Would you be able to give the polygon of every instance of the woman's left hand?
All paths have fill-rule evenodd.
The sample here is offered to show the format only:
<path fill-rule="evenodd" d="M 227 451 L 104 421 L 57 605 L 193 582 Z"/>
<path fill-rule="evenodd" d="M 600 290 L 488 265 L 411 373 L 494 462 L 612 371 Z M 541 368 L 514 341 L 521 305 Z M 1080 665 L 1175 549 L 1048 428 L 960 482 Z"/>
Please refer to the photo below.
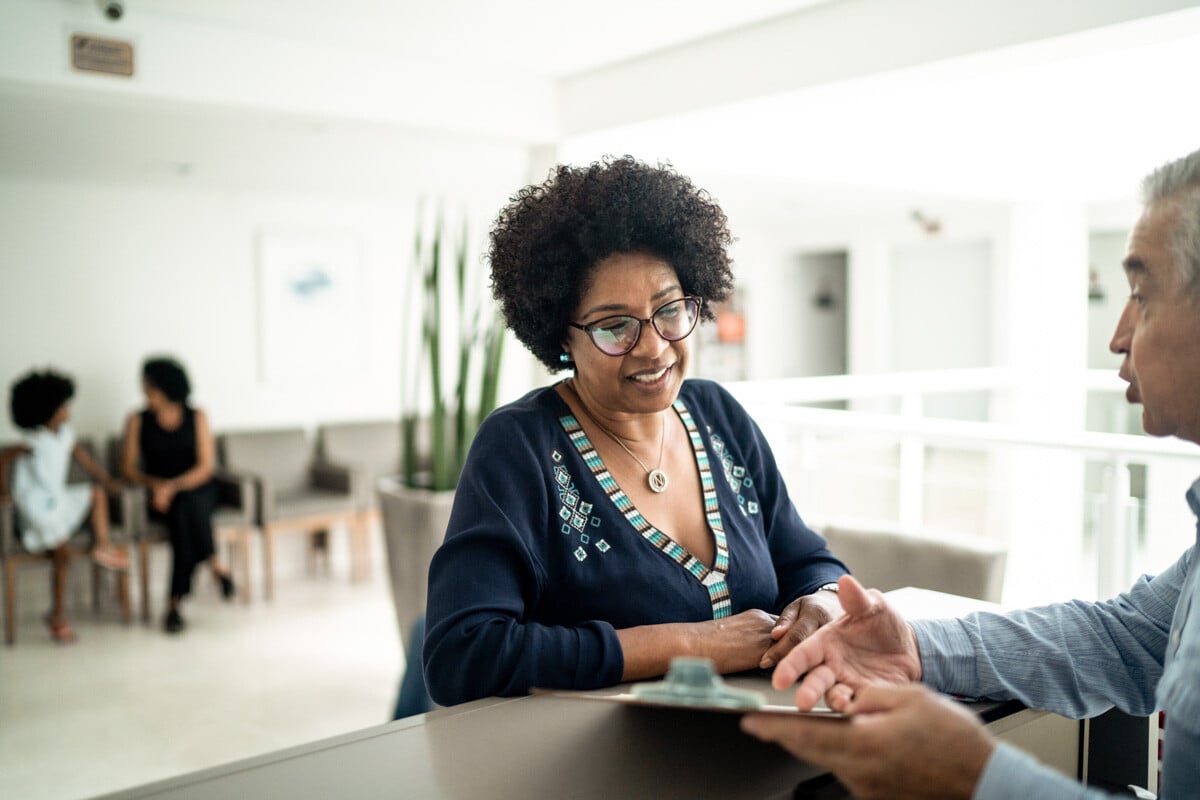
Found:
<path fill-rule="evenodd" d="M 843 610 L 838 600 L 837 593 L 829 591 L 819 591 L 813 594 L 801 597 L 789 604 L 780 614 L 771 634 L 775 642 L 764 654 L 759 665 L 761 669 L 769 669 L 779 662 L 792 648 L 812 634 L 819 628 L 843 615 Z"/>

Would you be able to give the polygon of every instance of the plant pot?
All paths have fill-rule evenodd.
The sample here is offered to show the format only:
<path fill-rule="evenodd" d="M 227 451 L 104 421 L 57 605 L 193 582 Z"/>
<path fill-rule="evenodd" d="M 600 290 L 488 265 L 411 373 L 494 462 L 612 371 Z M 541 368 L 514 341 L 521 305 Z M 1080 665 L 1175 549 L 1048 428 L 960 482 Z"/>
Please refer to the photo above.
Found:
<path fill-rule="evenodd" d="M 413 621 L 425 611 L 429 566 L 434 553 L 443 540 L 449 519 L 454 497 L 454 491 L 435 491 L 406 487 L 395 475 L 379 478 L 376 487 L 381 509 L 388 571 L 397 621 L 403 642 L 407 642 Z"/>

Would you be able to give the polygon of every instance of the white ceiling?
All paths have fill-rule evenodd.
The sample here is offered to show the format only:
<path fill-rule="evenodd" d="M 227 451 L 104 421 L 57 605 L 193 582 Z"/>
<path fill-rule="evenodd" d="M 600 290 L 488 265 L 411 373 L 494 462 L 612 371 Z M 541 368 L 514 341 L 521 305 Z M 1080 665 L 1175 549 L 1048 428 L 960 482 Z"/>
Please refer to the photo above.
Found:
<path fill-rule="evenodd" d="M 811 187 L 1000 198 L 1026 197 L 1046 192 L 1093 202 L 1131 193 L 1135 180 L 1151 166 L 1200 146 L 1200 104 L 1191 101 L 1200 69 L 1200 8 L 1153 19 L 851 80 L 842 80 L 570 137 L 560 143 L 559 157 L 575 161 L 615 152 L 670 160 L 686 171 L 796 187 L 794 195 L 812 199 Z M 125 0 L 126 19 L 111 26 L 102 20 L 95 0 L 15 0 L 25 4 L 54 3 L 99 29 L 136 30 L 151 23 L 169 23 L 314 44 L 343 52 L 371 50 L 438 65 L 555 79 L 601 68 L 819 5 L 854 10 L 858 0 L 611 0 L 602 5 L 560 0 L 338 0 Z M 321 118 L 250 108 L 188 106 L 158 97 L 122 97 L 114 92 L 58 92 L 0 77 L 0 171 L 27 176 L 110 180 L 133 176 L 250 188 L 370 191 L 418 174 L 434 176 L 439 168 L 420 162 L 423 142 L 455 140 L 453 134 L 344 118 Z M 285 159 L 257 159 L 264 152 L 286 152 L 303 170 L 278 168 Z M 499 152 L 522 143 L 498 138 L 491 143 Z"/>
<path fill-rule="evenodd" d="M 1193 100 L 1200 71 L 1200 13 L 1174 14 L 1169 24 L 1088 33 L 694 112 L 574 137 L 566 149 L 567 159 L 578 160 L 614 150 L 670 159 L 686 171 L 702 169 L 776 181 L 985 198 L 1078 200 L 1095 203 L 1132 196 L 1140 177 L 1158 164 L 1200 148 L 1200 104 Z"/>
<path fill-rule="evenodd" d="M 586 71 L 825 3 L 833 0 L 611 0 L 599 3 L 574 0 L 318 0 L 124 0 L 128 23 L 136 24 L 140 16 L 155 16 L 355 50 L 364 49 L 449 64 L 474 66 L 555 78 Z M 91 5 L 93 0 L 73 0 Z"/>

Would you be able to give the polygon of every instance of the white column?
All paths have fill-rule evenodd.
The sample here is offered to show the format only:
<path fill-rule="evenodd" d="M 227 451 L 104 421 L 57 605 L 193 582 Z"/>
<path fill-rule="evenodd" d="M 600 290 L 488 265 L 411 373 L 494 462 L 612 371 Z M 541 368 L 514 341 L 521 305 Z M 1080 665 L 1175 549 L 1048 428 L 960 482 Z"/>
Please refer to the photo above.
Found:
<path fill-rule="evenodd" d="M 1018 385 L 997 404 L 995 418 L 1001 422 L 1054 431 L 1082 430 L 1087 402 L 1081 376 L 1086 363 L 1087 297 L 1087 220 L 1085 207 L 1078 203 L 1040 199 L 1016 203 L 1011 212 L 1006 264 L 999 264 L 1004 277 L 998 281 L 997 339 L 1001 363 L 1013 367 L 1019 375 Z M 1010 548 L 1004 602 L 1019 605 L 1095 595 L 1094 578 L 1083 566 L 1084 475 L 1082 455 L 1044 449 L 1016 448 L 998 459 L 996 491 L 1001 503 L 1009 503 Z"/>
<path fill-rule="evenodd" d="M 882 237 L 853 241 L 848 250 L 848 268 L 847 373 L 854 374 L 890 371 L 889 346 L 891 291 L 890 242 Z M 851 401 L 851 410 L 888 413 L 894 409 L 891 399 L 864 398 Z"/>

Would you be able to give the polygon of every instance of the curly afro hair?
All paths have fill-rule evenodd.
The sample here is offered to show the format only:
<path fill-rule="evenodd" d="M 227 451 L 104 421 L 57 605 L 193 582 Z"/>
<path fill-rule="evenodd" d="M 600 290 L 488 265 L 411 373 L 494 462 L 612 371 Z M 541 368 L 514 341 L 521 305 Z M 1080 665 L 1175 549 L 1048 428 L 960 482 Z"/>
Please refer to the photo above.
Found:
<path fill-rule="evenodd" d="M 168 400 L 174 403 L 186 404 L 189 398 L 191 389 L 190 384 L 186 371 L 180 363 L 174 359 L 167 357 L 148 358 L 144 363 L 142 369 L 142 377 L 146 383 L 162 392 Z"/>
<path fill-rule="evenodd" d="M 10 411 L 13 422 L 17 427 L 28 430 L 32 430 L 47 424 L 61 407 L 74 396 L 75 389 L 73 381 L 66 376 L 49 370 L 41 372 L 33 371 L 23 376 L 12 385 L 10 396 Z"/>
<path fill-rule="evenodd" d="M 586 291 L 592 270 L 601 261 L 614 254 L 647 253 L 673 266 L 685 293 L 705 299 L 702 317 L 712 320 L 711 302 L 726 299 L 734 287 L 728 248 L 732 241 L 725 215 L 713 199 L 668 165 L 653 167 L 627 156 L 617 159 L 606 159 L 586 167 L 558 166 L 544 183 L 523 188 L 500 213 L 491 232 L 490 261 L 493 293 L 512 332 L 552 373 L 567 368 L 559 359 L 569 319 Z"/>

